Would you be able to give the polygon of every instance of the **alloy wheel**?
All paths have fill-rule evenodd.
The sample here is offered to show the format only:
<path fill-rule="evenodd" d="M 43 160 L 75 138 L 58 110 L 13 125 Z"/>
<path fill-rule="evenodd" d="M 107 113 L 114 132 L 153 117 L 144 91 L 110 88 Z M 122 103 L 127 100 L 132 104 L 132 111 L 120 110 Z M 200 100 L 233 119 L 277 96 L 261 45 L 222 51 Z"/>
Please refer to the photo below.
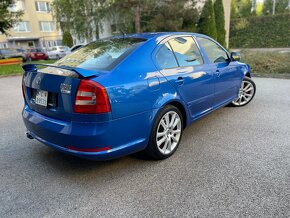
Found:
<path fill-rule="evenodd" d="M 162 117 L 158 125 L 156 136 L 156 142 L 158 149 L 162 154 L 167 155 L 174 151 L 174 150 L 178 144 L 181 137 L 182 125 L 182 123 L 179 114 L 174 111 L 169 111 Z"/>
<path fill-rule="evenodd" d="M 239 91 L 239 95 L 238 99 L 232 102 L 235 106 L 241 106 L 247 104 L 253 97 L 255 93 L 255 88 L 253 84 L 249 81 L 247 80 L 243 80 L 241 86 L 240 90 Z"/>

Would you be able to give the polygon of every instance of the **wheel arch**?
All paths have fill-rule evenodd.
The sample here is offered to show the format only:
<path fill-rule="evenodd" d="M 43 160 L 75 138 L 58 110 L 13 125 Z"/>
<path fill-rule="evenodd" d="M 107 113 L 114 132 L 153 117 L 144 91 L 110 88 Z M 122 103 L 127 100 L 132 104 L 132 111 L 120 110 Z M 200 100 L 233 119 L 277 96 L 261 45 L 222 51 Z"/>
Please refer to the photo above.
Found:
<path fill-rule="evenodd" d="M 188 124 L 189 119 L 188 118 L 188 111 L 187 111 L 185 106 L 183 102 L 182 102 L 178 99 L 174 99 L 164 102 L 162 106 L 160 107 L 159 108 L 155 114 L 154 119 L 153 118 L 154 122 L 157 115 L 160 111 L 163 108 L 167 105 L 171 105 L 174 106 L 181 112 L 183 120 L 183 128 L 185 128 Z"/>
<path fill-rule="evenodd" d="M 171 101 L 173 102 L 169 102 L 169 103 L 165 105 L 172 105 L 174 106 L 181 112 L 183 120 L 183 130 L 187 125 L 187 114 L 183 104 L 177 101 Z"/>

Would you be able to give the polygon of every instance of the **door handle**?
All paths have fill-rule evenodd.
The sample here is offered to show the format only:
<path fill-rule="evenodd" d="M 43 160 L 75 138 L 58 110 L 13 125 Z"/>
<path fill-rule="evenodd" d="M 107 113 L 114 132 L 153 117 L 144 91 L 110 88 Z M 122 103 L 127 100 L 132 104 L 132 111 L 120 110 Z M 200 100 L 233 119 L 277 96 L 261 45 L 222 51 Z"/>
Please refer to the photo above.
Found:
<path fill-rule="evenodd" d="M 175 82 L 179 85 L 183 85 L 184 81 L 183 77 L 178 77 L 176 81 Z"/>
<path fill-rule="evenodd" d="M 216 70 L 216 76 L 219 77 L 220 77 L 220 71 L 218 70 Z"/>

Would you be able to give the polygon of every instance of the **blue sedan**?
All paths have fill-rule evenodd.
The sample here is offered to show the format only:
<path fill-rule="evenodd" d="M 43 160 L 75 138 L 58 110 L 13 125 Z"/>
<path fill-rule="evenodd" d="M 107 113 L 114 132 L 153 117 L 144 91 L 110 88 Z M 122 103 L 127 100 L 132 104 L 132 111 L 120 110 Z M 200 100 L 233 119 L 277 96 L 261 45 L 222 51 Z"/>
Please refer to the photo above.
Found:
<path fill-rule="evenodd" d="M 204 35 L 191 33 L 145 33 L 114 37 L 108 39 L 95 41 L 68 55 L 52 65 L 38 66 L 40 64 L 28 64 L 23 66 L 24 72 L 22 86 L 24 99 L 23 118 L 27 131 L 27 138 L 35 139 L 62 152 L 88 159 L 97 160 L 107 160 L 130 154 L 135 152 L 142 151 L 154 159 L 164 159 L 170 157 L 177 149 L 181 141 L 184 128 L 201 117 L 219 108 L 229 104 L 237 107 L 247 105 L 253 98 L 257 88 L 251 78 L 250 67 L 240 61 L 240 55 L 236 53 L 230 53 L 218 43 L 209 37 Z"/>

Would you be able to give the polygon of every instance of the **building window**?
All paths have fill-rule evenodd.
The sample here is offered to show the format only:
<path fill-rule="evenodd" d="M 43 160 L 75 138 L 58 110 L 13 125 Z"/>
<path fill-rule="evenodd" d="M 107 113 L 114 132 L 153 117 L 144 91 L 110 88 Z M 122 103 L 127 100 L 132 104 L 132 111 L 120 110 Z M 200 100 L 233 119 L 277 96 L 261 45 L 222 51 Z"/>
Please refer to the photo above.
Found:
<path fill-rule="evenodd" d="M 30 47 L 34 47 L 34 42 L 32 41 L 28 41 L 28 46 Z"/>
<path fill-rule="evenodd" d="M 54 30 L 54 23 L 52 22 L 46 21 L 42 21 L 39 23 L 40 27 L 40 31 L 45 32 L 53 32 Z"/>
<path fill-rule="evenodd" d="M 24 21 L 17 23 L 14 27 L 14 31 L 17 32 L 30 32 L 30 29 L 29 22 L 25 21 Z"/>
<path fill-rule="evenodd" d="M 18 1 L 13 1 L 13 3 L 9 5 L 8 10 L 8 11 L 12 12 L 16 12 L 20 11 L 25 10 L 25 8 L 24 1 L 16 0 Z"/>
<path fill-rule="evenodd" d="M 0 48 L 8 48 L 8 43 L 0 43 Z"/>
<path fill-rule="evenodd" d="M 50 7 L 49 2 L 41 1 L 37 1 L 35 2 L 36 10 L 36 11 L 41 12 L 49 12 L 51 11 Z"/>

